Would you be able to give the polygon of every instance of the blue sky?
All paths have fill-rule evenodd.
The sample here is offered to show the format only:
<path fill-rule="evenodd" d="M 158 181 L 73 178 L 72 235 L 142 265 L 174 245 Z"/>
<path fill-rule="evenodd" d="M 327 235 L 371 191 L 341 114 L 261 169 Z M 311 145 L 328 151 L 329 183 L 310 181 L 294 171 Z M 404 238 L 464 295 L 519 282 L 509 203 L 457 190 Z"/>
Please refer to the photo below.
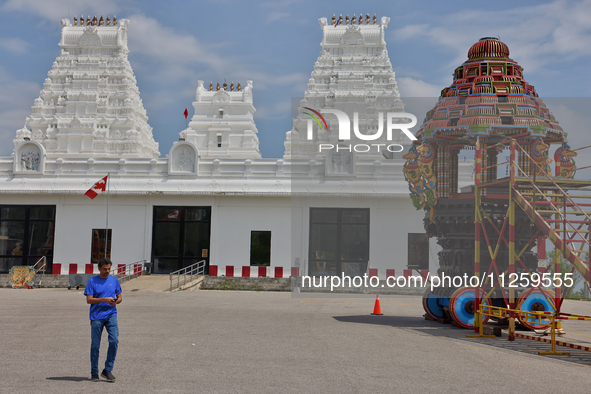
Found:
<path fill-rule="evenodd" d="M 91 0 L 10 0 L 0 2 L 0 156 L 12 153 L 15 131 L 22 126 L 59 50 L 61 18 L 85 15 L 111 15 L 132 20 L 129 29 L 129 56 L 161 155 L 165 156 L 185 124 L 182 113 L 187 106 L 192 116 L 191 106 L 198 80 L 244 82 L 252 78 L 257 124 L 263 157 L 282 157 L 285 132 L 291 128 L 290 98 L 302 96 L 319 52 L 322 35 L 317 19 L 324 16 L 366 13 L 392 18 L 386 36 L 388 50 L 402 96 L 436 97 L 441 89 L 451 83 L 453 70 L 465 60 L 468 48 L 482 36 L 498 36 L 509 46 L 512 58 L 525 67 L 525 78 L 534 85 L 541 97 L 591 97 L 591 1 L 496 1 L 492 2 L 367 0 L 363 1 L 248 1 L 226 0 L 213 1 Z M 569 124 L 559 116 L 571 116 L 572 127 L 589 133 L 589 115 L 583 109 L 575 116 L 558 103 L 554 112 L 563 125 Z M 416 114 L 421 120 L 425 114 Z"/>

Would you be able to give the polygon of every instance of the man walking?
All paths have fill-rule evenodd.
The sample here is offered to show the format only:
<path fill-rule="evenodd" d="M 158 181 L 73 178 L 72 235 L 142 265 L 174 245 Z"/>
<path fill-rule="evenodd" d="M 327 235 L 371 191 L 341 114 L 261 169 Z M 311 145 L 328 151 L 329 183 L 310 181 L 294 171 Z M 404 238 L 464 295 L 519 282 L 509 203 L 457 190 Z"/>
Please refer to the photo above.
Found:
<path fill-rule="evenodd" d="M 109 259 L 103 258 L 98 263 L 99 271 L 99 275 L 93 277 L 88 280 L 84 293 L 90 307 L 91 343 L 90 357 L 91 361 L 91 381 L 99 381 L 98 368 L 99 350 L 103 328 L 107 329 L 109 344 L 105 366 L 100 376 L 113 383 L 115 379 L 112 372 L 118 346 L 118 333 L 117 312 L 116 305 L 122 302 L 121 288 L 118 279 L 108 275 L 111 269 L 112 263 Z"/>

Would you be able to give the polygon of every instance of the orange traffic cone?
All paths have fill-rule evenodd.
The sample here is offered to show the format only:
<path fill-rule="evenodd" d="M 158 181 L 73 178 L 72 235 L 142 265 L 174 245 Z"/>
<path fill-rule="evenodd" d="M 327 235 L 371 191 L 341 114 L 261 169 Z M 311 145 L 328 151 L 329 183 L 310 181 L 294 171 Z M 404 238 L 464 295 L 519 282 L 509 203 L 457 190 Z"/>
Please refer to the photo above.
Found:
<path fill-rule="evenodd" d="M 371 314 L 374 315 L 383 315 L 381 311 L 380 301 L 379 299 L 379 295 L 376 295 L 376 299 L 373 313 Z"/>

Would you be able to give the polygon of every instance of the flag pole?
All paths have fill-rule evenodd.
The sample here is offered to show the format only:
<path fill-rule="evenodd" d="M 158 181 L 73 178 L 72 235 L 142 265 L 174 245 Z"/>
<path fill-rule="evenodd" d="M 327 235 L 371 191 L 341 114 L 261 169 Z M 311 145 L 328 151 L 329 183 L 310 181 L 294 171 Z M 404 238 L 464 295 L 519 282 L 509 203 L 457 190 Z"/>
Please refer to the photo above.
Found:
<path fill-rule="evenodd" d="M 106 219 L 105 240 L 105 248 L 104 257 L 107 258 L 108 244 L 109 214 L 109 197 L 110 193 L 109 184 L 110 173 L 108 171 L 107 176 L 106 184 L 107 186 L 107 190 L 106 211 Z"/>

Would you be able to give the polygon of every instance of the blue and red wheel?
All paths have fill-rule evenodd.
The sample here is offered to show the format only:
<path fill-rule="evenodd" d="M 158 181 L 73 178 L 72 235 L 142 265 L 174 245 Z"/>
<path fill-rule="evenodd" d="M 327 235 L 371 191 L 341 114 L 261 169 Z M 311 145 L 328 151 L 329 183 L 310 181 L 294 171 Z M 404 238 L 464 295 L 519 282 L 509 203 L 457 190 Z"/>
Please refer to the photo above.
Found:
<path fill-rule="evenodd" d="M 540 289 L 532 288 L 521 295 L 518 302 L 517 307 L 518 310 L 526 312 L 549 312 L 553 313 L 555 311 L 555 307 L 553 298 L 554 294 L 552 291 L 545 291 L 546 295 Z M 548 328 L 551 324 L 551 320 L 524 313 L 517 315 L 522 325 L 532 330 L 538 330 Z"/>
<path fill-rule="evenodd" d="M 475 299 L 475 295 L 478 294 L 480 299 L 481 304 L 490 306 L 490 299 L 483 301 L 481 300 L 486 296 L 482 289 L 470 287 L 463 287 L 455 291 L 451 296 L 449 304 L 450 315 L 455 322 L 462 327 L 470 329 L 474 327 Z M 489 316 L 485 315 L 483 320 L 485 324 L 489 320 Z"/>
<path fill-rule="evenodd" d="M 431 289 L 428 287 L 423 297 L 423 307 L 426 313 L 431 317 L 436 320 L 438 318 L 443 318 L 444 314 L 441 303 L 441 297 L 438 296 L 431 293 Z"/>

